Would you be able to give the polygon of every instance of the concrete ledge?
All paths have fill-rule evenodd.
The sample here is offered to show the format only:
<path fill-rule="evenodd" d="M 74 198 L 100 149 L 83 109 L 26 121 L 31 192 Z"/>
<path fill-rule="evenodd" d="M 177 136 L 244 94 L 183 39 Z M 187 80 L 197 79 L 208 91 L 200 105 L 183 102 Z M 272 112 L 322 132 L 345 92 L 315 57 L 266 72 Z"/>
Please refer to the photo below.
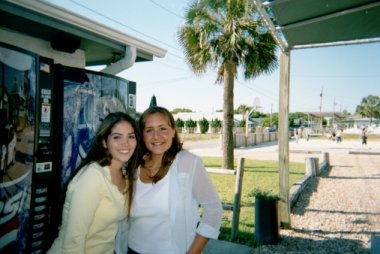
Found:
<path fill-rule="evenodd" d="M 229 169 L 213 168 L 206 168 L 206 171 L 209 173 L 223 174 L 236 175 L 236 170 Z"/>
<path fill-rule="evenodd" d="M 298 199 L 300 195 L 303 190 L 312 179 L 313 175 L 311 174 L 307 174 L 309 175 L 306 175 L 295 183 L 294 183 L 290 189 L 290 209 L 292 209 L 298 200 Z"/>
<path fill-rule="evenodd" d="M 230 242 L 218 240 L 210 239 L 203 252 L 201 253 L 206 254 L 249 254 L 253 253 L 253 248 L 243 245 Z"/>
<path fill-rule="evenodd" d="M 298 153 L 313 154 L 321 154 L 322 152 L 323 151 L 315 150 L 290 150 L 289 153 Z"/>
<path fill-rule="evenodd" d="M 357 154 L 372 155 L 380 155 L 380 152 L 363 151 L 362 151 L 349 151 L 349 154 Z"/>

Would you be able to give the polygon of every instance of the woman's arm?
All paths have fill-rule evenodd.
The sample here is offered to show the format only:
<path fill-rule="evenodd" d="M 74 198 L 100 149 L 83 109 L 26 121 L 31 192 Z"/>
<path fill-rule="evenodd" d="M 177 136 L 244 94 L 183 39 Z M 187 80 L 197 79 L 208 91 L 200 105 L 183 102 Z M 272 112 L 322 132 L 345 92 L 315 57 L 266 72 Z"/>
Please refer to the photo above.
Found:
<path fill-rule="evenodd" d="M 92 168 L 87 168 L 79 178 L 70 184 L 68 191 L 67 202 L 66 200 L 64 209 L 68 210 L 67 216 L 64 222 L 67 225 L 62 225 L 63 235 L 63 244 L 62 249 L 63 253 L 85 253 L 86 237 L 92 224 L 94 216 L 102 195 L 102 176 L 100 172 Z"/>
<path fill-rule="evenodd" d="M 207 243 L 209 239 L 205 237 L 198 234 L 196 234 L 196 236 L 190 248 L 187 253 L 188 254 L 201 254 Z"/>
<path fill-rule="evenodd" d="M 210 238 L 217 239 L 218 237 L 222 219 L 223 211 L 222 204 L 217 191 L 212 182 L 205 168 L 201 159 L 197 157 L 195 165 L 195 169 L 193 178 L 192 191 L 194 197 L 200 205 L 203 210 L 201 221 L 197 229 L 196 233 L 206 238 Z"/>

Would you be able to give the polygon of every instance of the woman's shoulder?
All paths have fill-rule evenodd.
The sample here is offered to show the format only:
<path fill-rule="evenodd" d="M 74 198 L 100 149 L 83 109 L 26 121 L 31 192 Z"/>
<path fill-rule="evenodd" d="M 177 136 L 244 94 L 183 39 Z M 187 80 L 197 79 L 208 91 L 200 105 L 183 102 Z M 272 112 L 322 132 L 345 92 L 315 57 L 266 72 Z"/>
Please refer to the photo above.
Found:
<path fill-rule="evenodd" d="M 102 166 L 101 166 L 97 163 L 91 163 L 87 165 L 80 169 L 81 170 L 72 180 L 69 185 L 69 189 L 73 190 L 77 188 L 77 186 L 97 186 L 97 188 L 101 188 L 100 187 L 104 181 L 105 178 L 107 177 L 105 171 Z"/>
<path fill-rule="evenodd" d="M 181 150 L 178 154 L 179 155 L 178 157 L 186 159 L 191 159 L 196 160 L 194 159 L 199 159 L 201 158 L 197 155 L 187 150 Z"/>
<path fill-rule="evenodd" d="M 78 176 L 79 175 L 83 175 L 90 176 L 88 175 L 97 176 L 104 176 L 106 172 L 102 166 L 96 162 L 92 162 L 84 166 L 81 170 L 83 172 L 79 172 Z"/>
<path fill-rule="evenodd" d="M 197 155 L 190 152 L 186 150 L 182 150 L 176 155 L 177 162 L 176 164 L 179 170 L 179 171 L 184 172 L 191 171 L 196 168 L 197 168 L 197 165 L 201 165 L 202 163 L 202 159 Z"/>

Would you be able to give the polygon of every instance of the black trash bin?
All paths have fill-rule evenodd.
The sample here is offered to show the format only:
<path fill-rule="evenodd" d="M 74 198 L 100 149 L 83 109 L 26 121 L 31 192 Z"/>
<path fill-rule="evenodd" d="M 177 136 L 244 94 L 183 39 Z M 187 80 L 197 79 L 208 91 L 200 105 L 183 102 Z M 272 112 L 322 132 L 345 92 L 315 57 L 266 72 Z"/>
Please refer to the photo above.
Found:
<path fill-rule="evenodd" d="M 264 199 L 256 197 L 255 200 L 255 227 L 254 238 L 257 243 L 262 244 L 269 244 L 276 245 L 279 241 L 279 227 L 278 204 L 279 200 L 272 200 Z"/>

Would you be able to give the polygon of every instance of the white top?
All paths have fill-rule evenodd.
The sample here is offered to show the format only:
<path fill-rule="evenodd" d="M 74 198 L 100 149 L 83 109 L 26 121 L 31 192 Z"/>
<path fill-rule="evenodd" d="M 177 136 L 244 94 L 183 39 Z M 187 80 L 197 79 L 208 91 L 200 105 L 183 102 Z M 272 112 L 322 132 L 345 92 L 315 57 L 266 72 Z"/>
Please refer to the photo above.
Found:
<path fill-rule="evenodd" d="M 130 226 L 129 230 L 134 234 L 129 234 L 128 243 L 131 248 L 136 252 L 145 254 L 152 253 L 176 254 L 173 248 L 170 226 L 169 201 L 168 202 L 169 188 L 169 176 L 167 175 L 156 184 L 148 183 L 142 183 L 139 177 L 136 182 L 136 190 L 134 198 L 133 209 L 130 216 Z M 140 174 L 140 167 L 138 170 L 138 177 Z M 150 240 L 143 241 L 140 239 L 148 239 Z M 155 243 L 161 243 L 158 245 Z"/>
<path fill-rule="evenodd" d="M 203 165 L 201 158 L 185 150 L 181 150 L 177 155 L 169 170 L 167 177 L 169 178 L 169 188 L 167 197 L 169 208 L 169 225 L 170 231 L 165 235 L 171 237 L 175 254 L 185 254 L 190 247 L 197 233 L 207 238 L 217 239 L 219 234 L 223 211 L 221 201 L 216 190 Z M 154 242 L 150 237 L 151 232 L 143 238 L 135 239 L 135 241 L 140 240 L 140 247 L 150 241 L 149 246 L 159 246 L 163 242 Z M 118 249 L 124 249 L 127 241 L 117 241 Z M 131 213 L 134 213 L 134 207 L 139 205 L 139 199 L 134 199 Z M 135 221 L 131 219 L 128 223 L 129 229 L 133 229 Z M 128 230 L 128 239 L 132 239 L 130 235 L 136 234 L 133 230 Z M 157 220 L 156 224 L 160 222 L 163 218 L 153 217 L 151 221 Z M 199 205 L 203 210 L 202 218 L 200 221 L 200 216 Z M 151 198 L 143 202 L 156 202 Z M 159 251 L 151 253 L 158 254 L 163 254 Z"/>
<path fill-rule="evenodd" d="M 115 236 L 120 222 L 126 218 L 125 198 L 111 181 L 110 171 L 109 167 L 102 167 L 96 163 L 92 163 L 81 170 L 69 184 L 63 209 L 62 220 L 62 225 L 59 234 L 48 253 L 58 254 L 63 253 L 69 253 L 76 254 L 80 253 L 103 254 L 113 254 L 115 247 Z"/>

